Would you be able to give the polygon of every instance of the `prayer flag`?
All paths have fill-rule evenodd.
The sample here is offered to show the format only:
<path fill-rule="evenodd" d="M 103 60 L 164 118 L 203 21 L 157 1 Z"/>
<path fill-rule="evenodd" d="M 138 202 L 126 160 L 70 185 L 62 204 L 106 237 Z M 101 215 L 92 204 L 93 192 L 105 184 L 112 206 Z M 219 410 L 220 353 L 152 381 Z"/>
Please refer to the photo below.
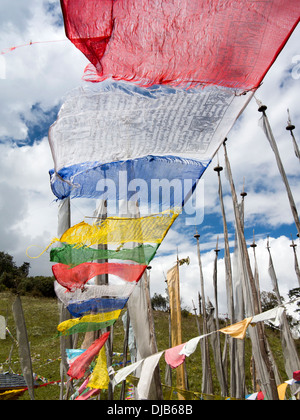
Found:
<path fill-rule="evenodd" d="M 55 292 L 58 298 L 67 308 L 70 313 L 75 317 L 79 317 L 88 313 L 98 313 L 111 312 L 123 309 L 129 297 L 133 291 L 137 283 L 112 284 L 106 285 L 92 285 L 86 284 L 84 290 L 80 289 L 77 289 L 72 293 L 55 281 L 54 286 Z"/>
<path fill-rule="evenodd" d="M 78 288 L 83 288 L 86 283 L 97 275 L 106 274 L 111 274 L 119 277 L 128 282 L 138 282 L 147 266 L 145 265 L 141 265 L 113 263 L 98 263 L 86 262 L 88 263 L 83 263 L 73 268 L 67 265 L 58 263 L 51 267 L 55 277 L 58 282 L 69 290 L 73 291 Z"/>
<path fill-rule="evenodd" d="M 268 0 L 264 1 L 224 0 L 173 0 L 172 2 L 163 0 L 105 0 L 100 2 L 96 0 L 61 0 L 65 25 L 66 35 L 87 58 L 93 66 L 89 80 L 94 81 L 104 80 L 111 77 L 117 80 L 125 80 L 147 86 L 158 84 L 204 86 L 215 84 L 235 88 L 250 89 L 257 88 L 266 72 L 274 61 L 294 28 L 299 21 L 300 5 L 298 0 Z"/>
<path fill-rule="evenodd" d="M 246 334 L 247 329 L 252 320 L 252 316 L 232 325 L 221 329 L 219 331 L 225 334 L 228 334 L 235 338 L 240 339 L 244 339 Z"/>
<path fill-rule="evenodd" d="M 96 356 L 102 348 L 107 340 L 110 332 L 106 332 L 98 339 L 94 341 L 92 345 L 73 362 L 68 370 L 68 374 L 71 378 L 76 379 L 81 379 L 85 373 L 92 361 Z"/>
<path fill-rule="evenodd" d="M 140 264 L 144 264 L 148 265 L 157 251 L 158 245 L 142 244 L 132 248 L 123 248 L 114 250 L 106 249 L 97 249 L 84 246 L 79 249 L 74 246 L 64 244 L 60 247 L 52 248 L 50 252 L 50 261 L 65 264 L 74 267 L 85 262 L 96 260 L 104 260 L 111 259 L 135 261 Z"/>
<path fill-rule="evenodd" d="M 107 367 L 105 348 L 103 347 L 101 350 L 99 355 L 97 361 L 96 365 L 93 371 L 89 382 L 87 386 L 90 388 L 95 389 L 108 389 L 109 381 L 109 377 Z"/>
<path fill-rule="evenodd" d="M 86 315 L 81 318 L 70 319 L 63 322 L 58 325 L 57 329 L 61 335 L 67 335 L 82 332 L 97 331 L 108 326 L 112 325 L 118 318 L 122 310 L 116 310 L 116 311 L 105 313 L 101 313 L 94 315 Z"/>

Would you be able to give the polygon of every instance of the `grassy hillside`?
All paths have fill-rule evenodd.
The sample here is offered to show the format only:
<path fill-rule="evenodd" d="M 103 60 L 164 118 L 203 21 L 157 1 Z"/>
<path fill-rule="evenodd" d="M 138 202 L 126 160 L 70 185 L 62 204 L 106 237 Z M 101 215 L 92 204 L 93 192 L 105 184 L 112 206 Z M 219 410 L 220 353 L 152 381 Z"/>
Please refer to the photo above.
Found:
<path fill-rule="evenodd" d="M 48 298 L 38 298 L 22 296 L 22 300 L 32 355 L 34 373 L 48 381 L 58 381 L 60 377 L 59 369 L 60 363 L 60 342 L 56 335 L 56 328 L 59 322 L 57 300 Z M 197 392 L 201 391 L 201 354 L 199 348 L 191 357 L 186 359 L 189 385 L 189 390 Z M 155 326 L 158 350 L 163 350 L 169 348 L 168 327 L 168 314 L 160 311 L 154 311 Z M 283 380 L 290 379 L 285 376 L 280 340 L 278 332 L 267 329 L 268 339 Z M 8 322 L 7 326 L 15 338 L 16 333 L 11 308 L 14 297 L 8 293 L 0 293 L 0 315 L 7 316 Z M 189 315 L 182 318 L 183 342 L 199 335 L 194 315 Z M 51 385 L 35 390 L 36 400 L 47 400 L 59 399 L 59 385 Z M 8 334 L 6 340 L 0 340 L 0 371 L 8 371 L 7 361 L 13 342 Z M 123 343 L 124 335 L 122 322 L 120 317 L 114 327 L 114 352 L 121 353 L 123 349 Z M 246 378 L 249 392 L 252 392 L 252 387 L 250 370 L 251 348 L 251 341 L 246 337 Z M 21 373 L 18 350 L 14 344 L 11 361 L 11 367 L 15 373 Z M 218 395 L 220 390 L 216 376 L 213 360 L 211 355 L 214 384 L 214 393 Z M 163 357 L 160 363 L 162 381 L 164 382 L 165 364 Z M 115 399 L 119 398 L 120 387 L 116 387 Z M 113 359 L 116 363 L 123 360 L 117 356 Z M 22 399 L 29 399 L 28 393 L 24 393 Z M 176 384 L 175 376 L 173 372 L 173 383 Z M 225 336 L 221 334 L 222 343 Z M 298 350 L 300 353 L 300 346 L 298 341 Z"/>

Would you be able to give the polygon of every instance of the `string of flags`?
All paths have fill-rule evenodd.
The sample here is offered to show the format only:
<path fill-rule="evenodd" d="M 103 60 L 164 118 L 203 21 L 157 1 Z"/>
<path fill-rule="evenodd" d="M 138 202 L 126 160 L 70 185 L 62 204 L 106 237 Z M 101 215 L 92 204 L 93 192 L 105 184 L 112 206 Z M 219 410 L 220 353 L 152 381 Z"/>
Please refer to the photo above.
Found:
<path fill-rule="evenodd" d="M 187 342 L 175 347 L 161 351 L 122 368 L 115 372 L 112 366 L 109 369 L 109 376 L 112 376 L 112 382 L 113 388 L 117 385 L 122 382 L 135 371 L 141 367 L 141 374 L 137 384 L 137 390 L 139 399 L 147 399 L 153 373 L 163 354 L 165 354 L 165 362 L 170 365 L 172 369 L 175 369 L 185 361 L 185 358 L 190 356 L 195 352 L 200 340 L 219 331 L 224 334 L 228 334 L 237 339 L 243 340 L 246 336 L 246 332 L 249 326 L 255 327 L 258 322 L 271 321 L 275 326 L 279 326 L 281 317 L 284 311 L 284 307 L 290 303 L 285 304 L 251 317 L 245 319 L 235 324 L 230 325 L 224 328 L 193 338 Z M 72 370 L 81 366 L 80 355 L 89 354 L 91 350 L 68 350 L 68 358 L 71 367 L 68 373 L 73 378 Z M 285 382 L 286 385 L 293 385 L 299 382 L 299 373 L 295 372 L 295 379 Z M 284 399 L 285 391 L 284 384 L 282 384 L 279 395 L 280 399 Z M 108 382 L 104 382 L 105 386 L 103 389 L 107 389 Z M 106 337 L 101 336 L 99 340 L 105 340 Z M 254 396 L 250 396 L 246 399 L 254 399 Z M 84 377 L 84 372 L 82 369 L 81 373 Z M 85 368 L 87 371 L 88 367 L 86 364 Z M 97 382 L 99 386 L 100 382 Z"/>

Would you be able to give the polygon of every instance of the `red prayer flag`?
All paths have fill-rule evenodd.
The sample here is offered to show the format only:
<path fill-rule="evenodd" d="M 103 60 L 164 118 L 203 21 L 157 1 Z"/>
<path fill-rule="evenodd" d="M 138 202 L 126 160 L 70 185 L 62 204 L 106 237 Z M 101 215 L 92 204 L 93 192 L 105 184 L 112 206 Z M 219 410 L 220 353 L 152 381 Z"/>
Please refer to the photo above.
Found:
<path fill-rule="evenodd" d="M 115 275 L 128 282 L 138 282 L 147 266 L 146 265 L 113 263 L 99 263 L 87 262 L 74 267 L 60 263 L 56 264 L 52 266 L 53 275 L 54 275 L 59 284 L 71 291 L 83 287 L 89 280 L 98 275 L 107 274 Z"/>
<path fill-rule="evenodd" d="M 227 0 L 145 0 L 61 0 L 67 37 L 82 51 L 95 68 L 95 75 L 89 81 L 100 81 L 110 78 L 129 81 L 146 86 L 161 84 L 192 86 L 199 85 L 220 85 L 233 88 L 250 89 L 257 88 L 299 21 L 300 9 L 300 0 Z"/>
<path fill-rule="evenodd" d="M 98 354 L 108 338 L 110 332 L 106 332 L 98 339 L 94 341 L 92 345 L 73 362 L 70 367 L 67 373 L 71 378 L 76 379 L 81 379 L 85 373 L 92 361 Z"/>
<path fill-rule="evenodd" d="M 293 379 L 296 381 L 300 381 L 300 370 L 293 372 Z"/>

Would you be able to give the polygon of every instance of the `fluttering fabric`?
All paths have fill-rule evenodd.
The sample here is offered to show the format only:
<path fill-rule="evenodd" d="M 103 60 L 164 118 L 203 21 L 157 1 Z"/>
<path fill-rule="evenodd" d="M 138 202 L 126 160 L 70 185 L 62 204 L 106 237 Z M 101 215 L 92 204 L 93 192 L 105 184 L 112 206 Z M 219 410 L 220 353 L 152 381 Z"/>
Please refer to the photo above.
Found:
<path fill-rule="evenodd" d="M 67 308 L 70 313 L 73 317 L 80 317 L 89 313 L 100 313 L 121 310 L 124 308 L 129 298 L 95 298 L 89 300 L 78 302 L 70 303 Z"/>
<path fill-rule="evenodd" d="M 94 397 L 100 393 L 100 390 L 98 389 L 91 389 L 86 392 L 83 393 L 76 398 L 76 400 L 88 400 L 92 397 Z"/>
<path fill-rule="evenodd" d="M 86 284 L 84 290 L 78 289 L 73 292 L 70 292 L 65 288 L 55 281 L 54 286 L 55 292 L 58 298 L 65 306 L 73 317 L 80 317 L 89 313 L 97 313 L 110 312 L 123 309 L 134 289 L 136 285 L 135 283 L 128 283 L 122 282 L 122 284 L 96 285 L 92 285 Z"/>
<path fill-rule="evenodd" d="M 109 381 L 110 381 L 107 368 L 107 361 L 106 357 L 105 348 L 103 347 L 100 352 L 98 356 L 96 365 L 93 371 L 87 386 L 90 388 L 95 389 L 108 389 Z"/>
<path fill-rule="evenodd" d="M 293 372 L 293 378 L 294 380 L 299 382 L 300 380 L 300 370 Z"/>
<path fill-rule="evenodd" d="M 118 318 L 122 310 L 117 310 L 110 312 L 105 313 L 101 313 L 94 315 L 87 315 L 80 318 L 71 319 L 64 321 L 58 325 L 57 329 L 61 335 L 68 335 L 83 332 L 97 331 L 108 326 L 113 325 Z"/>
<path fill-rule="evenodd" d="M 185 345 L 185 343 L 179 345 L 175 347 L 173 347 L 165 351 L 165 360 L 167 364 L 171 366 L 172 369 L 174 369 L 181 365 L 184 362 L 185 358 L 185 354 L 182 354 L 182 350 Z"/>
<path fill-rule="evenodd" d="M 67 362 L 70 366 L 80 355 L 86 351 L 86 349 L 66 349 L 67 361 Z"/>
<path fill-rule="evenodd" d="M 251 97 L 253 93 L 211 86 L 204 89 L 191 89 L 187 90 L 159 85 L 146 89 L 121 81 L 116 82 L 108 80 L 96 86 L 76 90 L 70 94 L 60 110 L 57 120 L 49 130 L 49 141 L 54 162 L 54 169 L 50 171 L 52 192 L 60 199 L 67 197 L 82 197 L 107 199 L 111 208 L 117 206 L 119 200 L 129 201 L 139 201 L 140 207 L 149 206 L 152 213 L 160 210 L 154 206 L 159 204 L 162 210 L 184 205 L 220 145 Z M 161 187 L 164 193 L 159 197 Z"/>
<path fill-rule="evenodd" d="M 126 160 L 142 158 L 146 156 L 154 156 L 179 157 L 193 160 L 198 159 L 207 163 L 214 154 L 216 149 L 227 134 L 239 114 L 249 99 L 247 94 L 243 95 L 241 91 L 211 86 L 205 89 L 182 89 L 159 85 L 147 89 L 138 87 L 126 82 L 109 80 L 97 85 L 76 89 L 69 94 L 49 132 L 49 141 L 53 157 L 55 172 L 64 175 L 63 168 L 73 168 L 70 174 L 73 178 L 77 164 L 77 171 L 90 168 L 95 167 L 95 162 L 106 163 L 117 162 L 129 173 L 133 169 L 125 165 Z M 103 179 L 116 177 L 105 177 L 106 173 L 110 174 L 118 169 L 107 166 L 103 166 Z M 144 179 L 141 165 L 135 173 Z M 157 178 L 162 178 L 161 174 L 157 174 Z M 166 161 L 162 162 L 168 166 Z"/>
<path fill-rule="evenodd" d="M 190 340 L 186 343 L 184 345 L 181 351 L 180 350 L 180 354 L 184 355 L 188 357 L 195 352 L 199 342 L 204 336 L 199 336 Z"/>
<path fill-rule="evenodd" d="M 284 311 L 284 307 L 279 306 L 270 310 L 254 316 L 250 324 L 254 324 L 258 322 L 262 322 L 267 320 L 272 322 L 275 326 L 279 327 L 281 323 L 281 318 Z"/>
<path fill-rule="evenodd" d="M 50 261 L 65 264 L 74 267 L 85 262 L 96 260 L 104 260 L 113 259 L 134 261 L 140 264 L 144 264 L 148 265 L 157 252 L 158 245 L 153 246 L 148 244 L 144 244 L 131 248 L 124 248 L 115 250 L 105 249 L 95 249 L 84 246 L 79 249 L 74 246 L 64 244 L 63 246 L 50 249 Z"/>
<path fill-rule="evenodd" d="M 111 332 L 105 332 L 101 337 L 94 341 L 92 345 L 73 362 L 68 370 L 68 374 L 71 378 L 76 379 L 81 379 L 84 375 L 92 361 L 98 354 L 104 345 L 108 338 Z"/>
<path fill-rule="evenodd" d="M 99 2 L 98 0 L 61 0 L 67 38 L 68 37 L 96 68 L 89 80 L 103 80 L 111 77 L 145 85 L 162 84 L 218 85 L 247 89 L 257 88 L 266 72 L 275 59 L 299 20 L 300 9 L 299 0 L 273 0 L 261 1 L 228 0 L 225 5 L 223 0 L 175 0 L 171 2 L 159 0 L 107 0 Z"/>
<path fill-rule="evenodd" d="M 137 388 L 138 395 L 139 399 L 148 399 L 149 397 L 150 386 L 154 371 L 164 351 L 161 351 L 161 352 L 153 354 L 144 360 L 141 373 L 139 382 Z"/>
<path fill-rule="evenodd" d="M 144 361 L 144 359 L 140 359 L 140 360 L 125 367 L 117 371 L 114 377 L 112 383 L 114 388 L 117 384 L 118 384 L 125 380 L 127 376 L 131 374 L 133 372 L 140 367 L 141 363 L 142 365 Z"/>
<path fill-rule="evenodd" d="M 128 282 L 138 282 L 147 266 L 146 265 L 113 263 L 102 263 L 86 262 L 88 263 L 83 263 L 73 268 L 67 265 L 59 263 L 52 266 L 53 275 L 54 275 L 59 284 L 71 291 L 73 291 L 78 288 L 83 288 L 86 283 L 97 275 L 110 274 L 117 276 Z"/>
<path fill-rule="evenodd" d="M 89 246 L 100 244 L 120 244 L 132 242 L 143 243 L 155 243 L 160 244 L 174 221 L 178 217 L 178 213 L 171 211 L 167 211 L 162 213 L 138 218 L 130 218 L 112 217 L 104 219 L 100 223 L 91 225 L 84 221 L 71 227 L 62 235 L 60 239 L 55 238 L 52 243 L 59 242 L 66 243 L 70 245 L 75 245 L 76 247 Z"/>
<path fill-rule="evenodd" d="M 184 358 L 189 356 L 194 353 L 200 340 L 217 332 L 217 331 L 213 331 L 207 334 L 193 338 L 187 342 L 178 346 L 165 350 L 165 358 L 166 362 L 171 364 L 180 360 L 180 357 Z M 122 368 L 116 372 L 112 381 L 113 385 L 114 386 L 121 382 L 136 369 L 142 365 L 142 367 L 147 366 L 147 360 L 150 359 L 149 363 L 152 367 L 154 362 L 159 361 L 160 358 L 163 352 L 158 352 L 158 353 L 140 360 L 137 362 L 123 368 Z M 218 331 L 230 335 L 234 338 L 241 339 L 245 338 L 247 328 L 251 325 L 254 327 L 258 319 L 253 322 L 254 317 L 249 317 L 235 324 L 229 326 Z M 269 321 L 274 319 L 274 311 L 270 310 L 258 315 L 261 321 Z M 143 387 L 150 383 L 151 377 L 147 374 L 147 380 L 144 382 Z M 295 377 L 298 377 L 299 372 L 295 372 Z M 275 310 L 281 308 L 279 305 Z M 145 393 L 141 395 L 145 398 Z"/>
<path fill-rule="evenodd" d="M 252 320 L 252 317 L 251 317 L 244 319 L 244 320 L 221 329 L 219 331 L 225 334 L 228 334 L 235 338 L 240 339 L 244 339 L 246 334 L 247 329 Z"/>
<path fill-rule="evenodd" d="M 287 383 L 284 383 L 280 384 L 277 388 L 278 392 L 279 400 L 284 400 L 285 398 L 286 390 L 288 385 Z"/>

